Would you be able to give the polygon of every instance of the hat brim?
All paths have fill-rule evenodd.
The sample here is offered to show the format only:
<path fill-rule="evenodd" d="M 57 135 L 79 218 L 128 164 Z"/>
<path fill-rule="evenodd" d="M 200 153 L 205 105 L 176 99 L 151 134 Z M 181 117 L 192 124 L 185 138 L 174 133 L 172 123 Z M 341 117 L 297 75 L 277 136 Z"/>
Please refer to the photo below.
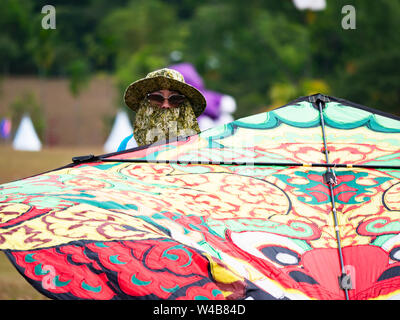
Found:
<path fill-rule="evenodd" d="M 140 79 L 130 84 L 126 90 L 124 96 L 125 104 L 134 111 L 137 111 L 139 107 L 139 103 L 145 98 L 146 94 L 156 91 L 164 89 L 173 91 L 177 91 L 186 96 L 190 101 L 196 117 L 197 117 L 203 113 L 206 107 L 206 100 L 199 90 L 183 82 L 162 76 L 156 76 L 156 77 Z"/>

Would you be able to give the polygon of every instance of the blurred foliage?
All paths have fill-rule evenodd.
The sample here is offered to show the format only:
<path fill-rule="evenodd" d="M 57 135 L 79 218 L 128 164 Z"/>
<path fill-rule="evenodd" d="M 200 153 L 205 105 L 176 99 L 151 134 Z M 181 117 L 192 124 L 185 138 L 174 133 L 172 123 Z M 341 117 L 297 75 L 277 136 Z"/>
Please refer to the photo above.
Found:
<path fill-rule="evenodd" d="M 66 70 L 69 80 L 69 85 L 70 91 L 74 97 L 79 96 L 83 89 L 88 86 L 90 78 L 90 70 L 86 59 L 77 59 L 73 60 L 67 64 Z"/>
<path fill-rule="evenodd" d="M 236 118 L 285 104 L 300 96 L 319 92 L 346 99 L 391 113 L 400 114 L 400 69 L 400 18 L 400 0 L 365 1 L 361 0 L 327 0 L 326 10 L 316 12 L 297 10 L 292 1 L 226 0 L 205 0 L 200 2 L 193 0 L 83 0 L 74 2 L 65 0 L 54 0 L 50 2 L 57 10 L 56 30 L 43 30 L 40 23 L 43 16 L 40 9 L 49 2 L 42 0 L 1 0 L 0 5 L 0 68 L 4 75 L 13 74 L 38 74 L 44 76 L 66 76 L 70 78 L 72 92 L 78 94 L 90 78 L 90 73 L 105 72 L 114 75 L 121 98 L 117 104 L 122 105 L 122 95 L 127 85 L 157 68 L 184 61 L 193 63 L 204 79 L 207 88 L 229 94 L 236 98 L 238 105 Z M 356 29 L 344 30 L 341 25 L 344 14 L 340 11 L 344 5 L 353 5 L 356 10 Z"/>

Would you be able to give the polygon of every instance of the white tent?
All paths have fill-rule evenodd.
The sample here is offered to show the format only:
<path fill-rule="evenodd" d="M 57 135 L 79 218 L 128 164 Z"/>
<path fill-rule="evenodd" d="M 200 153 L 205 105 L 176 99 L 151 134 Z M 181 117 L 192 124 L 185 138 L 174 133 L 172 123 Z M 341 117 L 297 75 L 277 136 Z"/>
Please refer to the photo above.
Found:
<path fill-rule="evenodd" d="M 111 131 L 109 136 L 103 147 L 106 153 L 116 152 L 122 140 L 133 133 L 133 128 L 131 124 L 128 116 L 125 111 L 120 110 L 117 114 Z M 128 144 L 127 148 L 131 148 L 136 147 L 134 139 L 129 140 L 134 142 L 129 145 Z"/>
<path fill-rule="evenodd" d="M 42 145 L 37 135 L 32 122 L 29 115 L 24 115 L 20 123 L 13 141 L 12 145 L 15 150 L 26 151 L 40 151 L 42 146 Z"/>

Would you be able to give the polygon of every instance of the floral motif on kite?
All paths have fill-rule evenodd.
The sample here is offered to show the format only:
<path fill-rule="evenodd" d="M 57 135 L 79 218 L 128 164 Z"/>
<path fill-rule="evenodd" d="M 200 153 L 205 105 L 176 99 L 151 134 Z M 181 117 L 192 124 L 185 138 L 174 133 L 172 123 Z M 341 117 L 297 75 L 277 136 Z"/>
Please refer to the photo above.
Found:
<path fill-rule="evenodd" d="M 284 163 L 323 163 L 325 159 L 318 110 L 305 98 L 276 110 L 242 119 L 186 139 L 110 155 L 108 159 L 199 160 L 218 162 L 222 164 L 167 164 L 94 161 L 71 166 L 0 186 L 0 246 L 23 276 L 38 290 L 50 298 L 63 299 L 345 299 L 337 281 L 341 273 L 329 189 L 323 178 L 326 169 L 319 167 L 289 166 Z M 333 189 L 346 271 L 351 274 L 353 289 L 348 292 L 351 299 L 383 299 L 397 296 L 400 292 L 400 169 L 364 168 L 335 168 L 337 183 Z M 400 164 L 400 121 L 331 97 L 324 110 L 329 154 L 333 163 L 391 165 Z M 261 166 L 259 162 L 283 164 Z M 246 166 L 233 164 L 237 161 L 246 162 Z"/>

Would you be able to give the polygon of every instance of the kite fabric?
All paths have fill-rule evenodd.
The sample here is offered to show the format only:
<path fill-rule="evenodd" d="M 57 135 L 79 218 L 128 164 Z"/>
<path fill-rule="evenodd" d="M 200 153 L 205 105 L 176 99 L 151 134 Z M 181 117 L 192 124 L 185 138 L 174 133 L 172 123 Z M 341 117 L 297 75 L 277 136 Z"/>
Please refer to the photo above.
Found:
<path fill-rule="evenodd" d="M 240 119 L 189 137 L 101 156 L 76 157 L 70 165 L 46 173 L 9 183 L 0 186 L 0 248 L 31 285 L 49 298 L 58 299 L 289 299 L 339 300 L 344 299 L 400 299 L 400 118 L 340 99 L 319 94 L 298 99 L 281 108 Z"/>

